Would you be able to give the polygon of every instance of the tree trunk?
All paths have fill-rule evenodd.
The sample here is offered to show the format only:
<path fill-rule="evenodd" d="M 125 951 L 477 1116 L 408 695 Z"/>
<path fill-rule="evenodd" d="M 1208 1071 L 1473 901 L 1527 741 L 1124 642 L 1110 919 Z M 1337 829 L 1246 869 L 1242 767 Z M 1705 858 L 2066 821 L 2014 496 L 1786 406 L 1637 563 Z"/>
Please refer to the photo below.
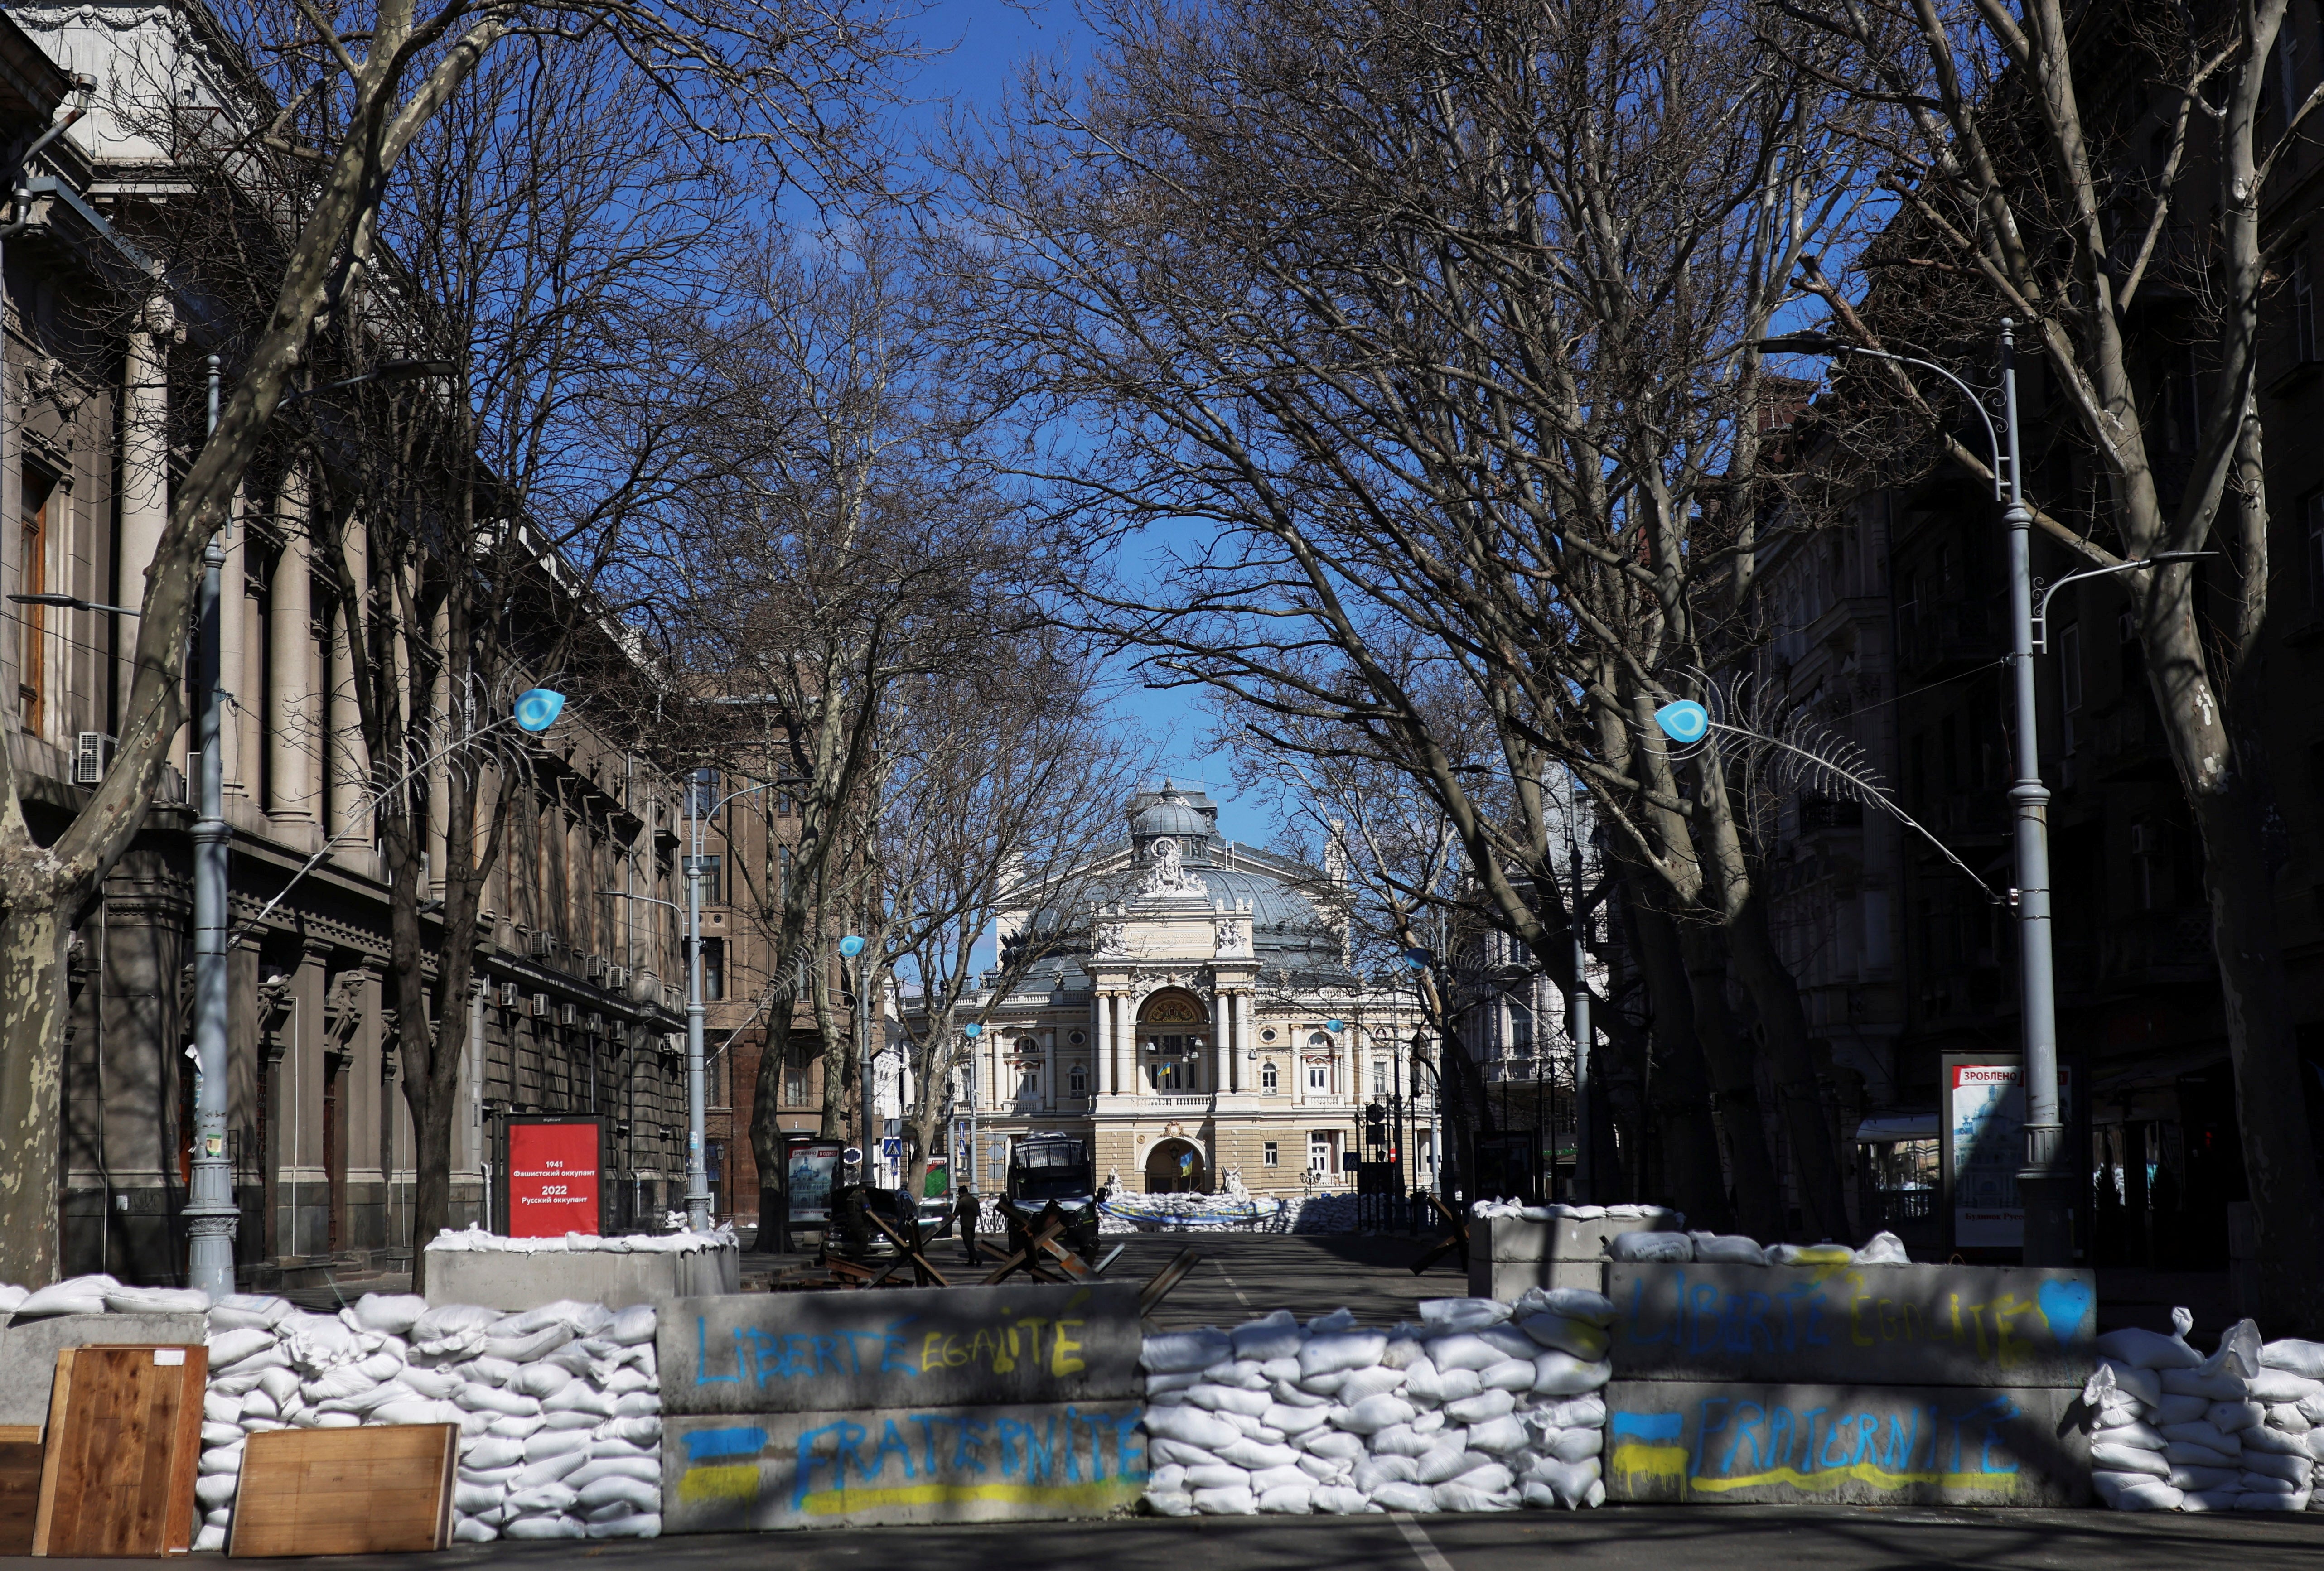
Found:
<path fill-rule="evenodd" d="M 67 932 L 51 903 L 28 900 L 0 923 L 0 1278 L 38 1287 L 57 1281 L 60 1266 L 60 1142 L 63 1065 L 64 951 Z"/>
<path fill-rule="evenodd" d="M 1652 1014 L 1648 1039 L 1661 1049 L 1660 1058 L 1651 1063 L 1646 1095 L 1661 1148 L 1667 1195 L 1697 1227 L 1723 1231 L 1733 1226 L 1732 1210 L 1725 1186 L 1702 1046 L 1695 1026 L 1693 998 L 1685 978 L 1675 925 L 1668 915 L 1638 898 L 1629 876 L 1622 879 L 1620 905 L 1646 985 Z"/>
<path fill-rule="evenodd" d="M 1727 1000 L 1728 967 L 1713 930 L 1702 920 L 1674 921 L 1692 1004 L 1694 1033 L 1715 1091 L 1719 1129 L 1727 1156 L 1736 1221 L 1743 1232 L 1761 1242 L 1775 1242 L 1785 1236 L 1781 1185 L 1769 1144 L 1757 1088 L 1756 1053 L 1735 1023 Z"/>
<path fill-rule="evenodd" d="M 1767 929 L 1765 901 L 1755 887 L 1728 927 L 1729 964 L 1757 1008 L 1776 1087 L 1779 1113 L 1790 1148 L 1806 1223 L 1818 1240 L 1848 1241 L 1849 1225 L 1840 1162 L 1831 1123 L 1825 1112 L 1796 979 L 1775 951 Z"/>
<path fill-rule="evenodd" d="M 786 1252 L 789 1249 L 788 1147 L 779 1126 L 779 1113 L 782 1075 L 791 1050 L 791 1002 L 787 997 L 770 1005 L 753 1088 L 753 1110 L 748 1133 L 759 1176 L 758 1249 L 767 1251 L 771 1245 Z"/>

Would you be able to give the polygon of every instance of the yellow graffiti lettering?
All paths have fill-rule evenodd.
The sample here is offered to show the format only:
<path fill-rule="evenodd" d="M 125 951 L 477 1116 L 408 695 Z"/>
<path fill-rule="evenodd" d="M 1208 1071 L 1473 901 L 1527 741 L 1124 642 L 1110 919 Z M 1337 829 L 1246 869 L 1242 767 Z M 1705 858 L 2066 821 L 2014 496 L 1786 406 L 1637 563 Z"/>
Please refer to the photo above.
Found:
<path fill-rule="evenodd" d="M 754 1501 L 759 1495 L 761 1475 L 757 1464 L 749 1464 L 690 1468 L 683 1476 L 678 1488 L 681 1500 L 688 1502 L 716 1500 Z"/>
<path fill-rule="evenodd" d="M 1140 1486 L 1135 1480 L 1052 1486 L 997 1483 L 963 1484 L 927 1484 L 881 1489 L 847 1489 L 823 1491 L 807 1496 L 801 1509 L 808 1515 L 831 1515 L 885 1506 L 992 1502 L 1105 1510 L 1132 1499 Z"/>
<path fill-rule="evenodd" d="M 1850 1322 L 1851 1340 L 1856 1346 L 1869 1346 L 1876 1345 L 1876 1339 L 1866 1333 L 1862 1320 L 1862 1305 L 1873 1301 L 1869 1294 L 1858 1294 L 1850 1300 Z"/>
<path fill-rule="evenodd" d="M 945 1340 L 945 1334 L 940 1332 L 929 1332 L 925 1339 L 920 1366 L 923 1373 L 938 1366 L 945 1362 L 944 1345 Z"/>
<path fill-rule="evenodd" d="M 1084 1350 L 1084 1344 L 1066 1337 L 1065 1331 L 1068 1327 L 1078 1328 L 1086 1322 L 1078 1319 L 1071 1320 L 1060 1319 L 1053 1324 L 1050 1370 L 1053 1375 L 1062 1376 L 1080 1372 L 1087 1366 L 1083 1359 L 1068 1355 Z"/>

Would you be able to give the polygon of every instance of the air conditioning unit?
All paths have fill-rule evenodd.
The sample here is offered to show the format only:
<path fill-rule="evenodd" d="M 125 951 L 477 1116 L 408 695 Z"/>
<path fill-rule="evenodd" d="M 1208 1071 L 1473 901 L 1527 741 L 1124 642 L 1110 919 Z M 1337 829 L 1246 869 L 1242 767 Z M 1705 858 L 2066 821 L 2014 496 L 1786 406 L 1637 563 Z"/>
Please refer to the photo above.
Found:
<path fill-rule="evenodd" d="M 625 996 L 631 985 L 631 970 L 627 966 L 608 965 L 604 984 L 607 989 Z"/>
<path fill-rule="evenodd" d="M 601 981 L 608 969 L 608 963 L 603 956 L 592 953 L 583 955 L 583 970 L 586 978 L 594 982 Z"/>
<path fill-rule="evenodd" d="M 89 731 L 78 732 L 73 776 L 76 785 L 93 786 L 100 783 L 112 759 L 116 739 L 112 734 Z"/>
<path fill-rule="evenodd" d="M 592 1012 L 586 1016 L 586 1028 L 591 1035 L 604 1035 L 605 1027 L 605 1017 L 601 1012 Z"/>
<path fill-rule="evenodd" d="M 545 958 L 553 954 L 556 945 L 556 939 L 547 932 L 535 932 L 530 934 L 529 953 L 535 958 Z"/>
<path fill-rule="evenodd" d="M 539 992 L 532 995 L 531 1014 L 537 1017 L 545 1018 L 549 1016 L 551 1007 L 551 997 L 544 992 Z"/>
<path fill-rule="evenodd" d="M 569 1027 L 576 1024 L 578 1017 L 577 1006 L 569 1001 L 557 1006 L 556 1017 L 558 1024 Z"/>
<path fill-rule="evenodd" d="M 513 1009 L 521 1006 L 521 990 L 518 982 L 507 981 L 501 985 L 499 1002 L 503 1007 Z"/>

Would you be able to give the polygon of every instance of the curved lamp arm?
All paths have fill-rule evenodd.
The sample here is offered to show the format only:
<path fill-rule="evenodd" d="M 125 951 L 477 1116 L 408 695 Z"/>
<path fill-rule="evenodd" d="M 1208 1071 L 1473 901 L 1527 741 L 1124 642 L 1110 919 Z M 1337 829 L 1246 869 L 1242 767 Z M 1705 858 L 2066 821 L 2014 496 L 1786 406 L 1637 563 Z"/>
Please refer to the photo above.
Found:
<path fill-rule="evenodd" d="M 2047 653 L 2047 613 L 2052 598 L 2062 588 L 2076 582 L 2147 569 L 2170 563 L 2193 560 L 2220 555 L 2214 551 L 2182 551 L 2179 552 L 2163 552 L 2107 566 L 2087 569 L 2066 575 L 2045 588 L 2032 620 L 2032 647 L 2037 652 Z"/>

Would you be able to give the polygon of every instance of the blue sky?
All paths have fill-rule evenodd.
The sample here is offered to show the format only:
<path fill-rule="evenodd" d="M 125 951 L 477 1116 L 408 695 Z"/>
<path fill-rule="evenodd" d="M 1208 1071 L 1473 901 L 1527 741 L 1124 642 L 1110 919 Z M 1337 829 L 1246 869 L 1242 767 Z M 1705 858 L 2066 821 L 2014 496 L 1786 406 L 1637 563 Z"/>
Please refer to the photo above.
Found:
<path fill-rule="evenodd" d="M 924 14 L 918 30 L 930 47 L 950 49 L 921 68 L 909 90 L 920 102 L 916 115 L 931 125 L 948 104 L 963 110 L 989 108 L 998 103 L 1018 63 L 1032 54 L 1063 58 L 1071 66 L 1086 64 L 1091 39 L 1074 4 L 1033 0 L 1020 7 L 985 0 L 941 0 Z M 1185 783 L 1199 780 L 1221 804 L 1220 831 L 1236 841 L 1265 844 L 1272 834 L 1271 814 L 1237 803 L 1231 796 L 1230 758 L 1207 752 L 1201 744 L 1210 724 L 1195 691 L 1147 692 L 1130 681 L 1111 706 L 1121 723 L 1166 740 L 1157 770 Z"/>

